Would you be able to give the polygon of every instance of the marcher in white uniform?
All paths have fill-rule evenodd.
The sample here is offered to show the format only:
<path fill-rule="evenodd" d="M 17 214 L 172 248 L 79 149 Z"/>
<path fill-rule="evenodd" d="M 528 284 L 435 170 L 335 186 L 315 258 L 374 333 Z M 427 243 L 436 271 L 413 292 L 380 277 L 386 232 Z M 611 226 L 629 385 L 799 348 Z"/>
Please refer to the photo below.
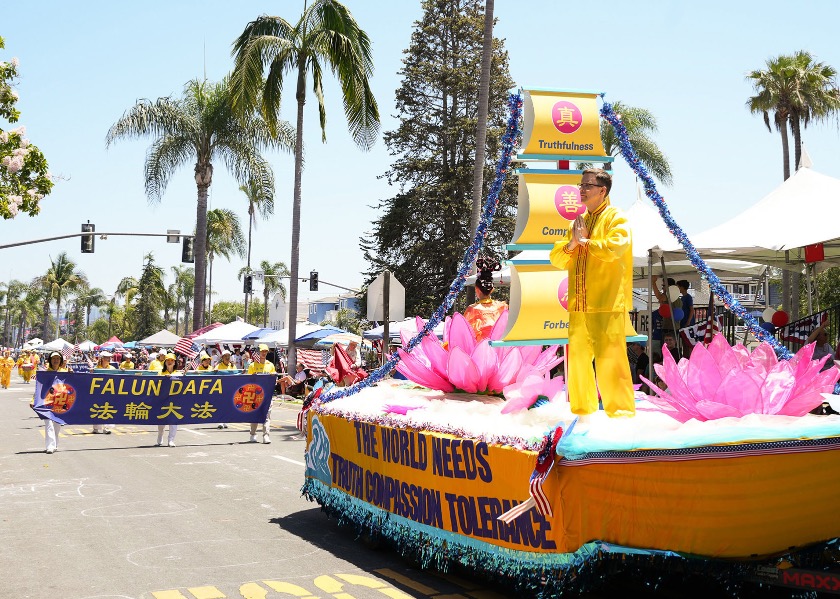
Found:
<path fill-rule="evenodd" d="M 170 353 L 166 355 L 163 364 L 163 370 L 159 372 L 161 376 L 171 376 L 174 374 L 180 374 L 180 372 L 175 370 L 176 355 Z M 175 439 L 178 427 L 174 424 L 169 424 L 168 445 L 170 447 L 175 447 Z M 159 425 L 156 446 L 162 446 L 164 430 L 167 425 Z"/>

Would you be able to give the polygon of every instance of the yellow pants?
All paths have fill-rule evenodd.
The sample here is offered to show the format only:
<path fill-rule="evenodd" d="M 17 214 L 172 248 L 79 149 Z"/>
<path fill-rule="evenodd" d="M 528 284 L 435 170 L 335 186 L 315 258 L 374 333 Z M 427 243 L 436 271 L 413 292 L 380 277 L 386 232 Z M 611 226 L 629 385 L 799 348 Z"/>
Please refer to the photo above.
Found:
<path fill-rule="evenodd" d="M 635 400 L 626 347 L 625 328 L 627 315 L 619 312 L 585 313 L 572 311 L 569 315 L 570 321 L 567 373 L 567 389 L 572 412 L 581 415 L 591 414 L 598 410 L 598 391 L 600 391 L 603 407 L 609 417 L 635 416 Z M 597 372 L 598 383 L 596 388 L 595 371 Z M 592 366 L 593 358 L 596 364 L 594 372 Z"/>
<path fill-rule="evenodd" d="M 11 369 L 0 371 L 0 386 L 7 389 L 10 385 L 11 373 Z"/>
<path fill-rule="evenodd" d="M 30 380 L 34 371 L 34 369 L 22 369 L 22 375 L 24 382 L 28 383 Z"/>

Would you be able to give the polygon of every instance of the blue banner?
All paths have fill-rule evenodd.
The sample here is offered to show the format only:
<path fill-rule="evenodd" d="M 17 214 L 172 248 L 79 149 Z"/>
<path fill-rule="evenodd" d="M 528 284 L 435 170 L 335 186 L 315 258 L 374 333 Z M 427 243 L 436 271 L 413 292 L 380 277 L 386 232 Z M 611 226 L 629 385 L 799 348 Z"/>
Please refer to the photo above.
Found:
<path fill-rule="evenodd" d="M 195 376 L 141 376 L 113 371 L 86 373 L 38 371 L 36 375 L 35 397 L 32 407 L 43 418 L 48 418 L 60 424 L 124 424 L 143 425 L 254 422 L 263 422 L 270 407 L 276 380 L 276 375 L 247 375 L 229 376 L 214 374 Z"/>

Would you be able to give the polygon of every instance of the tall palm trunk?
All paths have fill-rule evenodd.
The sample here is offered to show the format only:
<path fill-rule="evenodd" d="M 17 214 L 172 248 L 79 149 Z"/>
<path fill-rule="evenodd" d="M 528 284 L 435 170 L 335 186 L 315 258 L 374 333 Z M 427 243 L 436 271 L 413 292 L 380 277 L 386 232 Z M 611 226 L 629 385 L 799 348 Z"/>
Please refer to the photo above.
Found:
<path fill-rule="evenodd" d="M 213 258 L 212 253 L 209 259 L 209 268 L 207 292 L 207 313 L 204 320 L 204 326 L 208 325 L 208 321 L 212 308 L 212 278 L 213 262 Z"/>
<path fill-rule="evenodd" d="M 42 334 L 45 342 L 51 333 L 49 329 L 49 321 L 50 317 L 49 304 L 49 297 L 47 297 L 44 302 L 43 319 L 43 325 Z"/>
<path fill-rule="evenodd" d="M 192 321 L 193 330 L 197 330 L 203 326 L 206 285 L 207 237 L 207 208 L 208 190 L 212 180 L 212 164 L 197 163 L 195 169 L 195 179 L 198 189 L 196 220 L 195 251 L 196 260 L 195 266 L 194 296 L 193 301 L 194 309 Z"/>
<path fill-rule="evenodd" d="M 246 273 L 250 273 L 251 267 L 252 232 L 254 217 L 254 206 L 253 202 L 249 200 L 249 218 L 248 241 L 247 259 L 246 268 Z M 245 313 L 244 317 L 246 322 L 248 322 L 249 293 L 245 292 Z"/>
<path fill-rule="evenodd" d="M 60 316 L 61 296 L 60 291 L 56 297 L 56 318 L 57 324 L 56 322 L 57 331 L 56 338 L 61 337 L 61 320 Z"/>
<path fill-rule="evenodd" d="M 296 350 L 294 342 L 296 335 L 298 291 L 300 224 L 301 194 L 302 172 L 302 156 L 304 109 L 306 98 L 305 86 L 306 82 L 305 60 L 301 59 L 298 64 L 298 75 L 296 99 L 298 104 L 296 125 L 295 166 L 293 198 L 292 231 L 289 296 L 290 300 L 289 308 L 288 337 L 287 372 L 294 372 L 294 366 L 296 362 Z"/>
<path fill-rule="evenodd" d="M 485 0 L 485 11 L 483 49 L 479 87 L 476 136 L 475 147 L 475 161 L 473 175 L 471 226 L 468 243 L 472 243 L 480 221 L 483 192 L 483 179 L 485 158 L 487 121 L 489 108 L 489 88 L 492 53 L 494 0 Z M 471 304 L 474 300 L 474 286 L 467 286 L 467 301 Z"/>
<path fill-rule="evenodd" d="M 798 320 L 800 317 L 801 287 L 801 273 L 798 269 L 790 273 L 791 309 L 789 312 L 791 320 Z M 791 129 L 794 142 L 794 172 L 798 171 L 801 160 L 802 146 L 800 120 L 799 116 L 795 112 L 790 115 Z"/>
<path fill-rule="evenodd" d="M 176 298 L 176 305 L 175 326 L 176 330 L 174 334 L 179 335 L 179 329 L 180 307 L 180 298 Z"/>
<path fill-rule="evenodd" d="M 783 172 L 785 181 L 790 178 L 790 156 L 787 126 L 787 117 L 777 118 L 780 122 L 778 127 L 782 141 L 783 163 Z M 789 270 L 782 270 L 782 309 L 789 314 L 792 314 L 791 309 L 791 299 L 792 295 L 791 274 Z"/>

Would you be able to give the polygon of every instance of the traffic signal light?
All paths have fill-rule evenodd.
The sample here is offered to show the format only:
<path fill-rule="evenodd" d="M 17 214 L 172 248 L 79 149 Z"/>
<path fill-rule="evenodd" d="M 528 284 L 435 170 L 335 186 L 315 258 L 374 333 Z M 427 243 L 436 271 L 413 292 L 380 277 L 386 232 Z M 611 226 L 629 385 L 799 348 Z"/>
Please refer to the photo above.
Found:
<path fill-rule="evenodd" d="M 246 275 L 244 278 L 244 282 L 243 289 L 244 293 L 248 294 L 252 293 L 253 285 L 253 277 L 250 275 Z"/>
<path fill-rule="evenodd" d="M 310 271 L 309 285 L 310 291 L 318 291 L 318 271 Z"/>
<path fill-rule="evenodd" d="M 182 243 L 182 257 L 181 259 L 182 263 L 194 263 L 194 237 L 184 236 Z"/>
<path fill-rule="evenodd" d="M 81 253 L 94 253 L 95 237 L 94 235 L 83 235 L 81 238 Z M 81 232 L 86 233 L 93 233 L 95 230 L 95 225 L 90 223 L 89 222 L 81 224 Z"/>

